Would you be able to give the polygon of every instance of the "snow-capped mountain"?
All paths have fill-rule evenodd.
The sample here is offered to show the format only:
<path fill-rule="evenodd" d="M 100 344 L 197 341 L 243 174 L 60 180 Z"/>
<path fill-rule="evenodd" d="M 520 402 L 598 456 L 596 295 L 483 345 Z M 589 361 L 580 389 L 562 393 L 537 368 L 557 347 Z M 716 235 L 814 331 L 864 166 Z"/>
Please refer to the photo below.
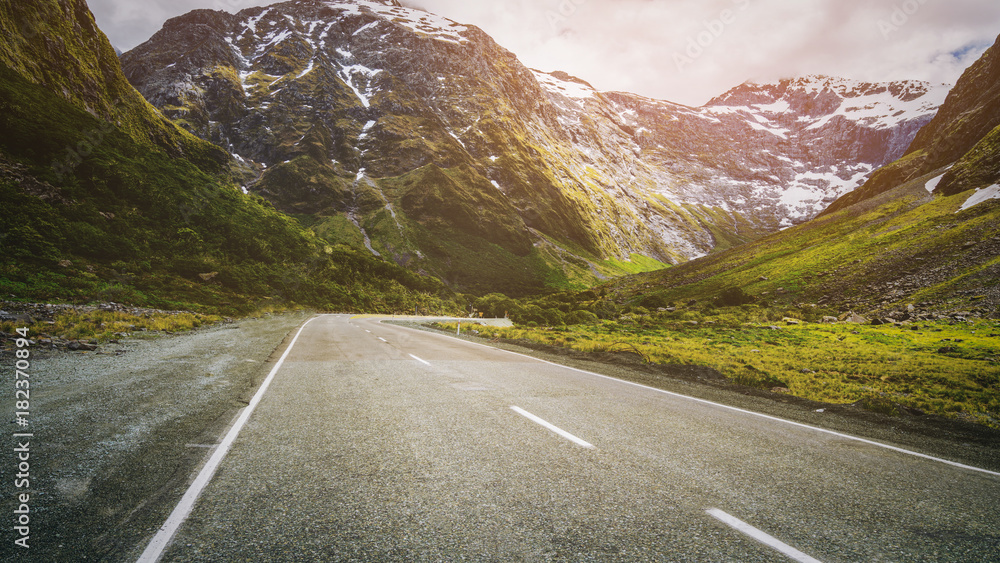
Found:
<path fill-rule="evenodd" d="M 1000 182 L 1000 167 L 995 164 L 1000 155 L 1000 79 L 1000 39 L 982 57 L 966 70 L 930 123 L 919 132 L 907 150 L 904 158 L 882 168 L 861 188 L 839 199 L 823 213 L 828 214 L 874 197 L 927 174 L 942 174 L 926 185 L 935 193 L 945 195 L 956 195 L 972 188 L 989 190 L 994 183 Z"/>
<path fill-rule="evenodd" d="M 319 233 L 454 281 L 456 267 L 470 252 L 499 259 L 507 253 L 559 269 L 572 280 L 574 272 L 601 277 L 597 262 L 639 254 L 675 263 L 814 217 L 832 200 L 862 184 L 875 168 L 898 157 L 944 99 L 948 87 L 913 82 L 872 84 L 822 77 L 740 86 L 698 109 L 624 93 L 600 92 L 569 74 L 531 71 L 479 29 L 386 0 L 297 0 L 232 14 L 202 9 L 172 20 L 149 41 L 121 57 L 128 78 L 150 102 L 190 131 L 223 147 L 261 175 L 247 185 L 287 212 L 317 217 Z"/>
<path fill-rule="evenodd" d="M 618 119 L 629 128 L 642 151 L 640 159 L 648 168 L 647 189 L 676 202 L 718 207 L 786 227 L 810 219 L 837 198 L 862 185 L 875 169 L 900 157 L 920 128 L 931 120 L 948 93 L 948 87 L 913 81 L 877 84 L 819 76 L 763 84 L 745 83 L 697 109 L 623 93 L 600 93 L 548 76 L 539 81 L 558 99 L 592 100 L 596 104 L 604 102 Z"/>

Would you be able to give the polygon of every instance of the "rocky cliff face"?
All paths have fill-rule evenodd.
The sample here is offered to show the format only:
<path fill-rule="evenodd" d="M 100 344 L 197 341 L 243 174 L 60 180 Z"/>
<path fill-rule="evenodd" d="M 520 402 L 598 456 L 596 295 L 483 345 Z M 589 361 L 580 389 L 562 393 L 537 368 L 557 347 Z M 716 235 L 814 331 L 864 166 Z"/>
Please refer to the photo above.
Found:
<path fill-rule="evenodd" d="M 876 167 L 896 159 L 945 98 L 946 88 L 920 83 L 867 84 L 822 77 L 741 86 L 698 109 L 623 93 L 601 93 L 573 76 L 529 70 L 479 29 L 384 0 L 298 0 L 234 14 L 201 9 L 170 21 L 151 40 L 121 57 L 127 77 L 148 100 L 190 131 L 229 150 L 259 177 L 248 181 L 247 189 L 264 195 L 286 212 L 306 216 L 316 232 L 453 281 L 469 268 L 469 253 L 515 268 L 553 267 L 567 277 L 602 277 L 600 262 L 639 254 L 674 264 L 813 217 L 834 199 L 860 186 Z"/>

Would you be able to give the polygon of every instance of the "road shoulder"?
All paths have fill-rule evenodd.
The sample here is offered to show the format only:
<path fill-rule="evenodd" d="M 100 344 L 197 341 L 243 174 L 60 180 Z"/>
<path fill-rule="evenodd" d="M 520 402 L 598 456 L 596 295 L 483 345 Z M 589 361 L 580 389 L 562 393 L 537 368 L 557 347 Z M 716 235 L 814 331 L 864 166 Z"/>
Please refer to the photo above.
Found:
<path fill-rule="evenodd" d="M 33 528 L 32 558 L 36 560 L 77 560 L 134 561 L 134 547 L 143 545 L 162 523 L 198 469 L 267 374 L 296 328 L 311 317 L 312 313 L 295 313 L 242 320 L 152 339 L 126 339 L 117 344 L 120 354 L 49 352 L 37 356 L 32 363 L 33 454 L 31 467 L 38 515 Z M 9 452 L 4 454 L 6 467 L 14 462 Z M 15 496 L 5 495 L 7 506 Z"/>

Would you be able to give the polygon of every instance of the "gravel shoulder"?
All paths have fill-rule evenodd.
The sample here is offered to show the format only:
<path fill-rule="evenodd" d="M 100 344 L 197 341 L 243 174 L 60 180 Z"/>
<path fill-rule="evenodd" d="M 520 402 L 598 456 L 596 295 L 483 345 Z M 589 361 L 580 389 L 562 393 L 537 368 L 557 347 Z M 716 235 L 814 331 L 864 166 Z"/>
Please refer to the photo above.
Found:
<path fill-rule="evenodd" d="M 0 561 L 124 561 L 135 546 L 147 540 L 164 521 L 200 465 L 250 398 L 284 349 L 294 330 L 310 317 L 311 313 L 290 313 L 217 325 L 182 334 L 141 339 L 128 339 L 114 345 L 115 353 L 32 350 L 30 372 L 31 378 L 30 427 L 21 429 L 15 422 L 13 357 L 6 353 L 0 361 L 5 367 L 3 412 L 10 444 L 16 432 L 33 432 L 30 442 L 30 549 L 15 547 L 10 527 L 0 548 Z M 3 512 L 10 517 L 16 509 L 14 479 L 3 480 Z M 0 457 L 4 475 L 10 476 L 19 465 L 11 446 Z"/>

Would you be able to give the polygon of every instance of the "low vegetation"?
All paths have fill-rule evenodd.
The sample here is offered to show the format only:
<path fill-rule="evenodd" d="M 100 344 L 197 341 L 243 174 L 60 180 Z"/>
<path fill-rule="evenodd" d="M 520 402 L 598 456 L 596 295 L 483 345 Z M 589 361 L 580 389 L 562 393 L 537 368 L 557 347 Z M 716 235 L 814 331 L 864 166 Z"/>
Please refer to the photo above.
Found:
<path fill-rule="evenodd" d="M 909 410 L 957 418 L 1000 428 L 1000 323 L 981 320 L 968 322 L 940 321 L 884 326 L 809 323 L 792 318 L 771 325 L 773 317 L 787 313 L 750 306 L 720 309 L 710 314 L 687 310 L 670 313 L 628 314 L 614 320 L 602 320 L 585 324 L 542 327 L 517 326 L 513 328 L 479 327 L 484 336 L 513 341 L 525 341 L 595 354 L 611 352 L 636 353 L 643 361 L 660 364 L 698 365 L 714 368 L 733 383 L 828 403 L 853 404 L 894 415 Z M 440 328 L 455 331 L 455 324 L 442 324 Z"/>
<path fill-rule="evenodd" d="M 136 313 L 100 310 L 84 312 L 68 311 L 57 314 L 52 321 L 36 321 L 25 327 L 24 323 L 12 321 L 0 321 L 0 332 L 13 335 L 18 328 L 27 328 L 30 338 L 56 338 L 66 340 L 88 340 L 105 341 L 126 335 L 132 335 L 136 333 L 169 333 L 190 331 L 205 325 L 221 322 L 224 317 L 187 312 L 175 313 L 162 312 Z"/>

